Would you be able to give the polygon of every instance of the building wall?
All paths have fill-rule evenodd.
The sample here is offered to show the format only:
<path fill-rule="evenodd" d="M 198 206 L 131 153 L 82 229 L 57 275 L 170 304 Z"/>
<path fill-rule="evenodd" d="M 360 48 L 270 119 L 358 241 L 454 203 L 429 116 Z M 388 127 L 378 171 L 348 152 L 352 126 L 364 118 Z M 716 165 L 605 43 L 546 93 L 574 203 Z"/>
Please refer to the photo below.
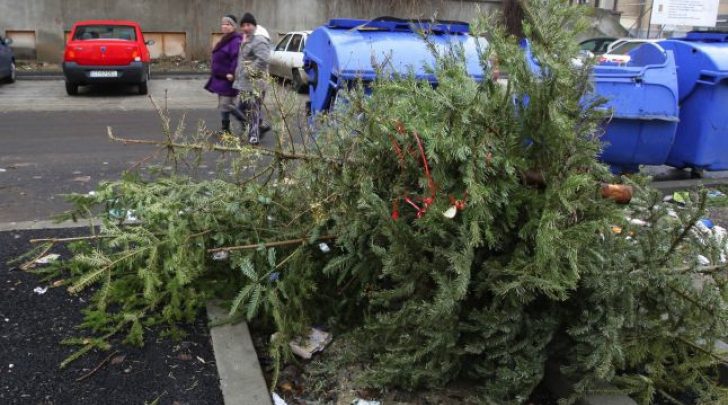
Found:
<path fill-rule="evenodd" d="M 86 19 L 130 19 L 140 22 L 144 31 L 161 35 L 167 33 L 170 41 L 179 41 L 179 34 L 184 34 L 185 56 L 189 59 L 199 60 L 208 58 L 213 33 L 219 31 L 219 18 L 225 14 L 241 15 L 247 11 L 254 13 L 259 24 L 265 26 L 275 40 L 275 33 L 295 30 L 312 29 L 334 17 L 371 18 L 386 15 L 398 17 L 410 17 L 429 18 L 436 14 L 438 18 L 470 21 L 480 9 L 487 13 L 500 7 L 500 0 L 124 0 L 0 0 L 0 34 L 4 31 L 15 32 L 35 32 L 35 49 L 33 53 L 41 61 L 58 62 L 62 57 L 65 35 L 75 21 Z"/>
<path fill-rule="evenodd" d="M 653 1 L 651 0 L 638 0 L 634 1 L 628 0 L 618 0 L 618 5 L 617 9 L 622 15 L 621 21 L 623 26 L 629 30 L 633 35 L 643 37 L 647 35 L 648 26 L 652 37 L 659 33 L 660 26 L 650 26 L 650 11 Z M 728 15 L 728 0 L 720 0 L 719 15 Z"/>

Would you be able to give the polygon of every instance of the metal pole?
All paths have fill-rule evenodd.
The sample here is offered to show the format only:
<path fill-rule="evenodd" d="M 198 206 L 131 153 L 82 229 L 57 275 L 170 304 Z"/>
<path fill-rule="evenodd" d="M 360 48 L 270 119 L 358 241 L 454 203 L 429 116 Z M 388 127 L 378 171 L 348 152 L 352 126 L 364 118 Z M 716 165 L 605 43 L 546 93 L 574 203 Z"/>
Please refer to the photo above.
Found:
<path fill-rule="evenodd" d="M 638 37 L 642 36 L 642 31 L 643 23 L 645 12 L 645 1 L 641 1 L 640 4 L 640 11 L 638 16 L 637 27 Z"/>
<path fill-rule="evenodd" d="M 654 0 L 651 1 L 650 9 L 650 13 L 648 22 L 647 37 L 649 40 L 650 36 L 650 32 L 652 23 L 651 22 L 653 12 Z"/>

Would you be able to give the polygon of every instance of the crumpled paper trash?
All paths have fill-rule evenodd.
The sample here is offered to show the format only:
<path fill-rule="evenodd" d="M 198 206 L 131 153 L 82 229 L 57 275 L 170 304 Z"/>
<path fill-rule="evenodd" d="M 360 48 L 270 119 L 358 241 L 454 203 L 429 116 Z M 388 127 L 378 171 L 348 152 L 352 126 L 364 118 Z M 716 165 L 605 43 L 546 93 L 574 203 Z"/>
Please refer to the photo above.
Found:
<path fill-rule="evenodd" d="M 286 401 L 276 393 L 274 391 L 272 394 L 272 397 L 274 405 L 288 405 Z"/>
<path fill-rule="evenodd" d="M 381 403 L 380 401 L 372 400 L 368 400 L 358 399 L 358 398 L 352 402 L 352 405 L 381 405 Z"/>
<path fill-rule="evenodd" d="M 61 256 L 58 254 L 49 254 L 40 258 L 35 261 L 36 264 L 48 264 L 57 260 Z"/>
<path fill-rule="evenodd" d="M 331 342 L 332 338 L 331 334 L 315 328 L 311 328 L 307 338 L 299 337 L 290 341 L 289 345 L 293 353 L 304 359 L 311 359 L 314 354 L 323 351 L 327 345 Z M 278 334 L 276 333 L 270 337 L 274 341 Z"/>
<path fill-rule="evenodd" d="M 43 295 L 48 291 L 48 287 L 37 287 L 32 291 L 35 293 L 39 295 Z"/>

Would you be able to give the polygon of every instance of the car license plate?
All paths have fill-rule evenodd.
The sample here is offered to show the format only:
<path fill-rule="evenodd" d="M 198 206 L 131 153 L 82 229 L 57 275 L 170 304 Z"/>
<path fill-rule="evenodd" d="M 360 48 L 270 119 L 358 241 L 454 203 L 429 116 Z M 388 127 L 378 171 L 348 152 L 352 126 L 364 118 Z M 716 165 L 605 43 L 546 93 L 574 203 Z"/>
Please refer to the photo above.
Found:
<path fill-rule="evenodd" d="M 95 78 L 113 78 L 118 77 L 118 72 L 116 71 L 91 71 L 90 73 L 90 77 Z"/>

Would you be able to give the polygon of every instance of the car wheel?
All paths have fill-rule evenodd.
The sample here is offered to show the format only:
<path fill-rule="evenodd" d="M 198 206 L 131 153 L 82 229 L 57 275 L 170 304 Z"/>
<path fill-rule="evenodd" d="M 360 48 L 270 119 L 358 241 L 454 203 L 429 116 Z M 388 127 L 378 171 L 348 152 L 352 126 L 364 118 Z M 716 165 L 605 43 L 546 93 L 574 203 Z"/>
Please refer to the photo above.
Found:
<path fill-rule="evenodd" d="M 146 81 L 141 83 L 138 86 L 139 94 L 142 95 L 147 95 L 148 93 L 148 85 Z"/>
<path fill-rule="evenodd" d="M 15 62 L 11 62 L 10 67 L 10 74 L 7 80 L 8 83 L 14 83 L 16 80 L 16 76 L 17 72 L 16 70 L 16 66 Z"/>
<path fill-rule="evenodd" d="M 66 88 L 66 91 L 69 96 L 74 96 L 78 94 L 78 84 L 72 83 L 67 81 L 65 84 Z"/>
<path fill-rule="evenodd" d="M 296 69 L 297 70 L 293 70 L 292 75 L 292 85 L 295 90 L 300 93 L 302 93 L 306 91 L 308 87 L 304 84 L 300 71 Z"/>

